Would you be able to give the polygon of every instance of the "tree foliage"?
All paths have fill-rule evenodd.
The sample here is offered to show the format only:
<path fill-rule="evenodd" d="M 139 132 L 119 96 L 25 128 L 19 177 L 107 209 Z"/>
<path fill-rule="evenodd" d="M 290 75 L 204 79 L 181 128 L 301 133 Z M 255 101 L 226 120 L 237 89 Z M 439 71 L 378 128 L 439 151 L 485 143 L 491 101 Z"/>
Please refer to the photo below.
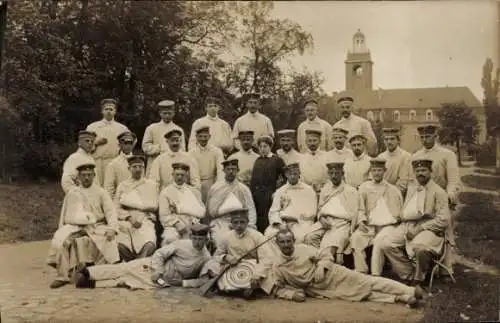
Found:
<path fill-rule="evenodd" d="M 75 133 L 100 117 L 98 104 L 102 98 L 113 97 L 119 100 L 118 120 L 125 123 L 141 137 L 146 126 L 159 119 L 154 105 L 160 100 L 169 98 L 178 102 L 175 122 L 188 131 L 193 121 L 204 114 L 203 101 L 206 96 L 215 95 L 221 97 L 225 103 L 221 116 L 231 122 L 242 113 L 243 96 L 254 89 L 268 96 L 264 108 L 278 128 L 295 125 L 300 105 L 306 96 L 321 95 L 322 78 L 319 74 L 307 71 L 284 71 L 279 63 L 291 55 L 300 54 L 312 46 L 312 37 L 293 21 L 272 17 L 272 3 L 266 2 L 173 1 L 49 0 L 19 0 L 10 2 L 6 38 L 5 64 L 3 70 L 5 107 L 16 120 L 14 128 L 29 129 L 22 134 L 21 158 L 28 161 L 35 159 L 44 167 L 59 169 L 67 152 L 74 148 Z M 236 44 L 248 51 L 248 55 L 232 61 L 225 61 L 220 55 Z M 11 134 L 6 141 L 10 141 L 21 134 Z M 38 168 L 31 173 L 44 172 Z"/>
<path fill-rule="evenodd" d="M 443 104 L 441 108 L 437 113 L 441 127 L 439 137 L 441 143 L 446 144 L 455 144 L 460 163 L 460 152 L 461 144 L 473 144 L 475 142 L 480 130 L 477 118 L 473 110 L 465 105 L 465 103 L 461 102 L 459 103 L 449 103 Z"/>
<path fill-rule="evenodd" d="M 370 120 L 373 130 L 377 140 L 377 150 L 375 156 L 382 152 L 386 149 L 383 138 L 383 128 L 397 128 L 401 130 L 401 126 L 394 120 L 394 116 L 392 112 L 386 109 L 379 109 L 376 114 L 376 117 L 372 120 Z"/>
<path fill-rule="evenodd" d="M 494 69 L 494 65 L 491 58 L 487 58 L 483 67 L 483 74 L 481 82 L 481 87 L 482 85 L 484 95 L 483 102 L 485 108 L 486 118 L 487 116 L 486 123 L 487 133 L 490 133 L 492 127 L 500 124 L 500 108 L 498 98 L 500 87 L 500 68 Z"/>

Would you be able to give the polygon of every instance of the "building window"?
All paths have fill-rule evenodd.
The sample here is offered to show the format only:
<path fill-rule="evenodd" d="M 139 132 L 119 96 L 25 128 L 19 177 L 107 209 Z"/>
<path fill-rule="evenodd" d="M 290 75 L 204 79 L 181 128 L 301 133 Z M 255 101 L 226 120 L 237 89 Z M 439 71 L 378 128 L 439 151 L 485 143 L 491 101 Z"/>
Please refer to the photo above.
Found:
<path fill-rule="evenodd" d="M 409 121 L 413 121 L 417 119 L 416 118 L 417 115 L 415 110 L 410 110 L 409 115 Z"/>
<path fill-rule="evenodd" d="M 379 120 L 382 121 L 384 120 L 385 115 L 385 111 L 380 111 L 379 116 Z"/>
<path fill-rule="evenodd" d="M 433 121 L 434 119 L 434 115 L 432 110 L 430 109 L 429 108 L 426 112 L 426 121 Z"/>
<path fill-rule="evenodd" d="M 400 112 L 397 110 L 393 112 L 393 117 L 394 121 L 399 122 L 400 120 Z"/>
<path fill-rule="evenodd" d="M 367 119 L 372 121 L 373 119 L 374 121 L 374 115 L 372 111 L 368 111 L 367 114 Z"/>

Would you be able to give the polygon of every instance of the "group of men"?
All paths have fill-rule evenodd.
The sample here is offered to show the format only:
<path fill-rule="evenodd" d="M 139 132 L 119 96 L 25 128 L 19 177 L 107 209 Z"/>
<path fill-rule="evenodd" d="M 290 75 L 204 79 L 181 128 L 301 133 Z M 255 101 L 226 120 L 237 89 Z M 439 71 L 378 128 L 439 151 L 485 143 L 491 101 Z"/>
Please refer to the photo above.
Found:
<path fill-rule="evenodd" d="M 275 154 L 263 148 L 273 146 L 275 135 L 271 120 L 259 112 L 260 97 L 252 93 L 246 103 L 248 112 L 236 120 L 233 129 L 217 115 L 222 103 L 216 98 L 206 99 L 207 115 L 193 122 L 187 150 L 184 130 L 174 123 L 175 102 L 167 100 L 157 104 L 161 121 L 146 127 L 141 146 L 145 156 L 133 154 L 138 137 L 114 119 L 118 103 L 108 98 L 101 102 L 103 118 L 78 133 L 78 150 L 64 162 L 61 184 L 66 195 L 61 212 L 60 222 L 51 244 L 48 261 L 58 272 L 50 288 L 57 288 L 72 282 L 78 287 L 106 287 L 153 288 L 177 285 L 197 287 L 216 277 L 218 290 L 250 297 L 258 289 L 276 297 L 304 302 L 306 296 L 415 304 L 422 295 L 421 287 L 435 259 L 450 251 L 454 242 L 450 206 L 455 205 L 460 186 L 456 154 L 437 143 L 437 126 L 429 125 L 418 128 L 423 147 L 412 155 L 401 148 L 398 129 L 383 129 L 386 150 L 373 159 L 368 153 L 376 150 L 377 140 L 368 121 L 352 113 L 354 99 L 346 93 L 338 98 L 342 119 L 332 126 L 318 117 L 318 101 L 308 100 L 304 108 L 306 119 L 296 130 L 286 129 L 277 132 L 279 147 Z M 252 279 L 240 284 L 232 281 L 230 271 L 250 269 Z M 387 259 L 400 282 L 381 277 Z M 273 158 L 282 170 L 268 169 L 265 162 Z M 273 186 L 259 178 L 275 175 L 279 175 Z M 345 256 L 354 258 L 353 270 L 346 268 Z M 272 186 L 271 194 L 256 194 Z M 451 268 L 451 254 L 445 257 L 445 263 Z M 215 253 L 210 252 L 206 245 L 214 245 Z"/>

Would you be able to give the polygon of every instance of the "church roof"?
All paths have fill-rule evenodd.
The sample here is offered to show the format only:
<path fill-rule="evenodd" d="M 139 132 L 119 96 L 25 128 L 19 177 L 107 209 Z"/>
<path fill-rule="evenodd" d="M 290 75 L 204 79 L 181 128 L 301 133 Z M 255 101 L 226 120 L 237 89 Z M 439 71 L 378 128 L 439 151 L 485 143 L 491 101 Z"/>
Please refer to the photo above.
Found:
<path fill-rule="evenodd" d="M 364 109 L 382 108 L 391 109 L 407 109 L 430 108 L 440 108 L 445 103 L 453 103 L 464 102 L 468 107 L 473 108 L 482 107 L 481 103 L 475 96 L 468 87 L 463 86 L 461 87 L 446 87 L 424 88 L 383 89 L 364 92 L 365 93 L 356 93 L 355 98 L 355 104 Z"/>

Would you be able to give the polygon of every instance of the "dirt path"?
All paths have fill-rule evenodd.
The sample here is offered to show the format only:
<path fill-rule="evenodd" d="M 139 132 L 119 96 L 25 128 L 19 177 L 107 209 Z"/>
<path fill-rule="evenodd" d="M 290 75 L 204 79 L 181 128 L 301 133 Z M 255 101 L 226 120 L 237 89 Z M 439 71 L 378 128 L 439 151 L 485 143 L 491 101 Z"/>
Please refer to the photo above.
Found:
<path fill-rule="evenodd" d="M 418 322 L 424 314 L 419 310 L 411 310 L 399 304 L 352 303 L 343 301 L 309 300 L 305 303 L 299 304 L 271 299 L 248 301 L 218 297 L 210 299 L 199 297 L 194 290 L 168 289 L 153 291 L 131 291 L 124 289 L 112 289 L 78 290 L 69 285 L 57 290 L 48 288 L 55 271 L 43 264 L 48 248 L 48 241 L 10 245 L 0 245 L 0 258 L 2 262 L 0 269 L 0 303 L 2 314 L 2 322 L 133 322 L 222 322 L 305 322 L 310 323 L 323 322 Z"/>

